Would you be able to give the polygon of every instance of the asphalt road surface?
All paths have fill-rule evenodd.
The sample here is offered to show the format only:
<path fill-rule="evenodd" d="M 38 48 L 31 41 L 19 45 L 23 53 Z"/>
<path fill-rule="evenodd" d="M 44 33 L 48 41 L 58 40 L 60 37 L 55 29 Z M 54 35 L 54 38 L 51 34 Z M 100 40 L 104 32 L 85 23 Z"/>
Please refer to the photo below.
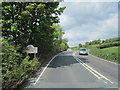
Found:
<path fill-rule="evenodd" d="M 102 60 L 102 59 L 95 57 L 89 54 L 90 55 L 80 55 L 79 56 L 78 51 L 66 51 L 61 53 L 52 60 L 51 61 L 46 68 L 38 78 L 36 82 L 26 87 L 27 88 L 118 88 L 118 64 L 116 64 Z"/>

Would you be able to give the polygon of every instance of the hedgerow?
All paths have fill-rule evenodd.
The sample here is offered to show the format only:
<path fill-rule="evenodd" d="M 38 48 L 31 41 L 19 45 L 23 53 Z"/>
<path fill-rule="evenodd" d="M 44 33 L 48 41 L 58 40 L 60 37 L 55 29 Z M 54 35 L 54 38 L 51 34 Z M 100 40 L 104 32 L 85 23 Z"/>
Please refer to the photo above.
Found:
<path fill-rule="evenodd" d="M 96 47 L 99 48 L 101 48 L 99 49 L 105 48 L 117 46 L 120 46 L 120 42 L 109 42 L 111 43 L 106 43 L 100 44 Z"/>
<path fill-rule="evenodd" d="M 32 59 L 34 60 L 29 60 L 29 58 L 31 57 L 27 56 L 23 59 L 21 54 L 17 52 L 17 50 L 15 46 L 10 44 L 6 41 L 2 41 L 2 88 L 5 89 L 12 89 L 17 87 L 17 85 L 21 84 L 23 82 L 28 78 L 30 77 L 32 73 L 36 71 L 40 64 L 39 63 L 37 58 Z"/>

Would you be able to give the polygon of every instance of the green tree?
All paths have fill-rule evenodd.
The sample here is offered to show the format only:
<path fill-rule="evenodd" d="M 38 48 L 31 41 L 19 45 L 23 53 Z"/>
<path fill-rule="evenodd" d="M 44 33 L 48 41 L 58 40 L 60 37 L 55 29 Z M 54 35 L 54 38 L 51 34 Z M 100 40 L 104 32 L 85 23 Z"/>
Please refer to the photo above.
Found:
<path fill-rule="evenodd" d="M 79 45 L 79 48 L 83 47 L 82 46 L 81 42 Z"/>
<path fill-rule="evenodd" d="M 3 36 L 6 38 L 12 37 L 12 39 L 8 41 L 14 44 L 21 46 L 20 52 L 22 52 L 24 47 L 25 47 L 29 44 L 33 44 L 31 45 L 36 46 L 39 48 L 39 56 L 40 54 L 43 56 L 51 51 L 52 49 L 54 38 L 54 30 L 52 27 L 53 24 L 59 22 L 59 17 L 57 16 L 61 15 L 61 14 L 65 8 L 66 7 L 62 7 L 58 8 L 59 4 L 59 2 L 40 3 L 38 2 L 34 3 L 30 2 L 3 2 L 2 6 L 3 8 L 3 10 L 2 15 L 3 13 L 2 22 L 2 28 Z"/>
<path fill-rule="evenodd" d="M 54 54 L 61 51 L 61 50 L 65 50 L 68 46 L 67 44 L 67 40 L 62 39 L 62 36 L 64 33 L 59 25 L 54 27 L 54 23 L 55 24 L 59 23 L 59 18 L 58 16 L 62 14 L 65 8 L 66 7 L 59 7 L 59 2 L 34 2 L 3 2 L 2 5 L 3 9 L 2 10 L 2 35 L 4 39 L 3 38 L 2 47 L 2 53 L 3 57 L 2 62 L 3 81 L 3 85 L 5 89 L 9 89 L 9 87 L 16 87 L 16 85 L 28 78 L 30 75 L 30 73 L 32 73 L 39 63 L 38 63 L 37 59 L 35 60 L 31 60 L 22 53 L 23 49 L 28 45 L 31 44 L 36 47 L 38 47 L 38 56 L 39 54 L 42 58 L 42 59 L 49 55 L 49 53 L 53 53 L 54 51 Z"/>
<path fill-rule="evenodd" d="M 62 50 L 67 50 L 68 46 L 67 42 L 69 41 L 66 39 L 62 39 L 63 34 L 65 34 L 63 31 L 63 30 L 60 25 L 55 25 L 54 23 L 53 28 L 55 30 L 54 35 L 53 48 L 55 52 L 64 51 Z"/>

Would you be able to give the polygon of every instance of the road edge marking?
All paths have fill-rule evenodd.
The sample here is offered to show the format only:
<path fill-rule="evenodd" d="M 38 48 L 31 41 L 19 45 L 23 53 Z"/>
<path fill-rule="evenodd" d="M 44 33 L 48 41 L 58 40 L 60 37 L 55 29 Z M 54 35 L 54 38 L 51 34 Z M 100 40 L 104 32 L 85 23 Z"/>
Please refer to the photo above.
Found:
<path fill-rule="evenodd" d="M 58 55 L 62 53 L 61 51 L 60 53 L 59 53 L 52 58 L 48 63 L 40 74 L 36 81 L 35 80 L 35 84 L 34 82 L 33 85 L 37 85 L 36 84 L 39 80 L 49 65 Z"/>
<path fill-rule="evenodd" d="M 76 59 L 76 61 L 78 61 L 80 65 L 80 64 L 85 67 L 88 71 L 91 72 L 93 75 L 96 76 L 98 79 L 102 79 L 102 78 L 110 82 L 110 83 L 113 83 L 113 82 L 103 75 L 98 72 L 96 70 L 89 66 L 90 66 L 84 63 L 83 61 L 80 60 L 79 58 L 75 57 L 75 54 L 76 52 L 73 52 L 73 54 L 72 54 L 74 58 Z M 79 61 L 78 60 L 79 59 Z M 101 78 L 101 77 L 103 77 Z M 79 61 L 80 61 L 80 62 Z M 81 63 L 80 63 L 81 62 Z"/>

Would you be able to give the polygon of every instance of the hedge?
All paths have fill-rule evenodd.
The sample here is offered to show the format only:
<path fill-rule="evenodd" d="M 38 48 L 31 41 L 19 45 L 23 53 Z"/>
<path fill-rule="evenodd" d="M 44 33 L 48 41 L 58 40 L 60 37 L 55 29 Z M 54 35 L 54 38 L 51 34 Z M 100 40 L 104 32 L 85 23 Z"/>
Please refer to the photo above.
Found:
<path fill-rule="evenodd" d="M 97 48 L 102 49 L 102 48 L 106 48 L 116 46 L 120 46 L 120 42 L 113 42 L 109 43 L 104 43 L 97 46 Z"/>

